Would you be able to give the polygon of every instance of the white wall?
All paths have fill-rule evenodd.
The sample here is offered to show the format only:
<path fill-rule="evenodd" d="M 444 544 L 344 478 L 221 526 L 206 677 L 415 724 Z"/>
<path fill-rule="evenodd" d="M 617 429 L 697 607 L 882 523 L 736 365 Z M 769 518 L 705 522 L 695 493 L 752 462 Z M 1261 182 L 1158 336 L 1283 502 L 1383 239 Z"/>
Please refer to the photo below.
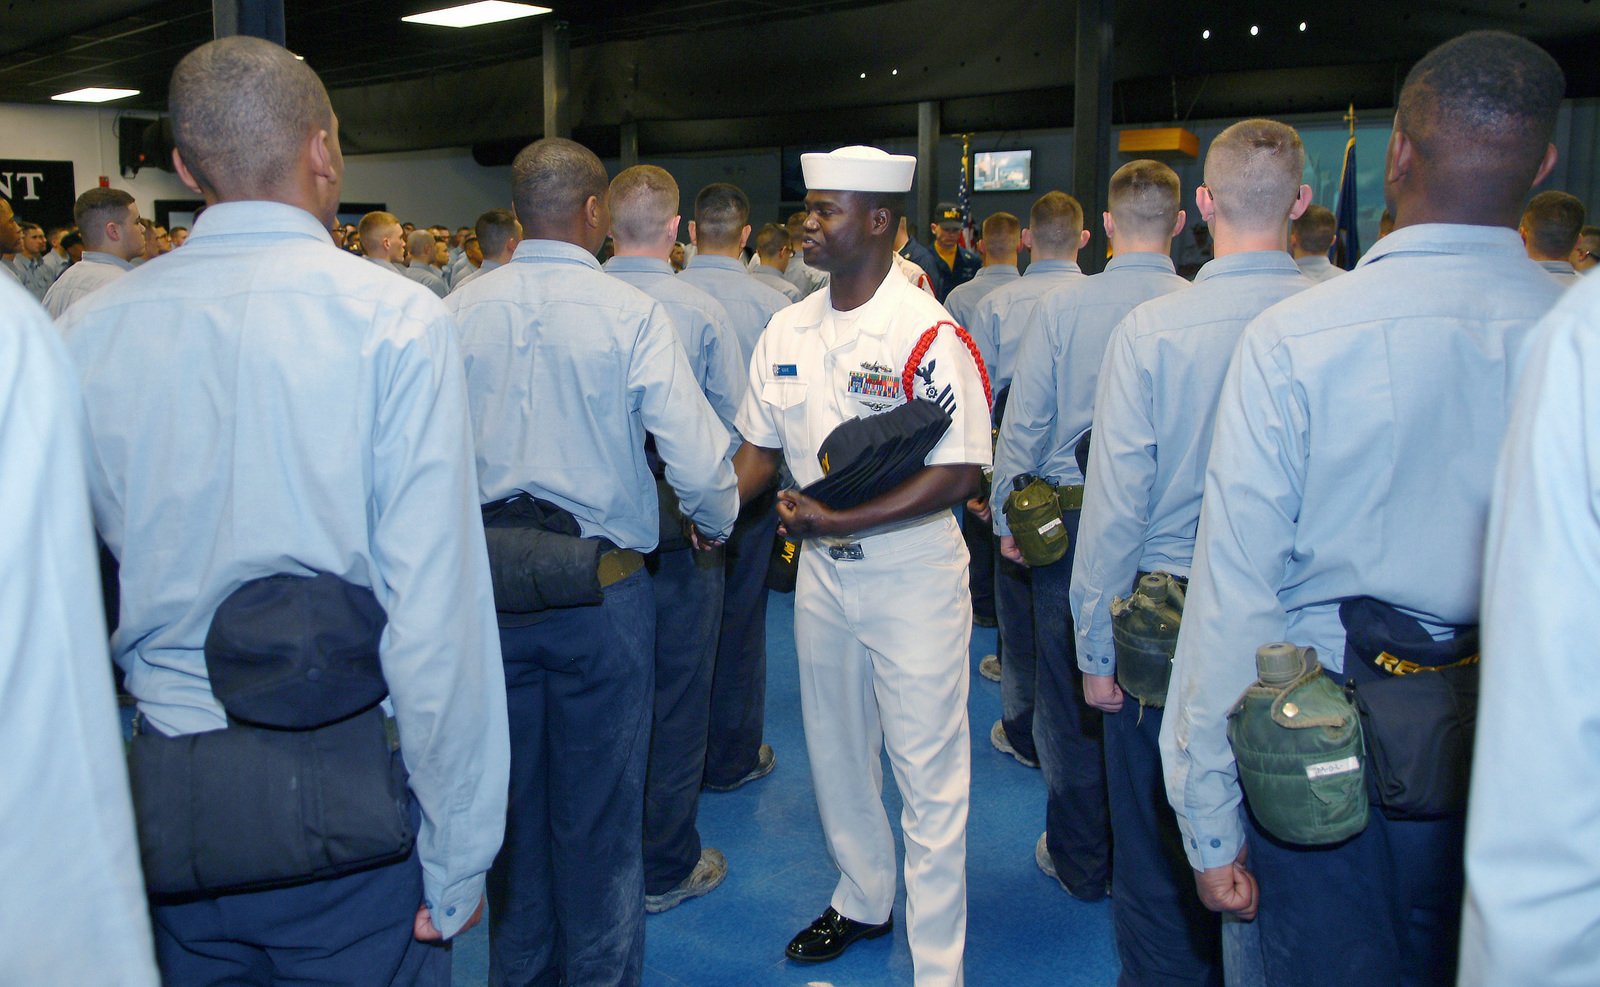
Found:
<path fill-rule="evenodd" d="M 509 205 L 510 169 L 479 167 L 465 148 L 347 157 L 343 196 L 349 202 L 386 202 L 390 211 L 419 224 L 442 222 L 452 227 L 471 224 L 486 209 Z M 98 185 L 101 175 L 109 178 L 111 186 L 126 190 L 136 198 L 142 215 L 155 216 L 155 200 L 191 200 L 197 198 L 173 173 L 153 168 L 142 169 L 133 179 L 122 178 L 118 165 L 117 124 L 122 111 L 105 107 L 50 106 L 0 103 L 0 132 L 5 138 L 0 153 L 7 158 L 74 162 L 75 195 Z M 25 202 L 16 202 L 17 215 L 29 219 Z"/>
<path fill-rule="evenodd" d="M 74 162 L 75 195 L 98 185 L 100 176 L 108 176 L 111 186 L 126 190 L 136 198 L 141 215 L 153 215 L 155 199 L 192 199 L 196 197 L 171 173 L 152 169 L 141 170 L 135 179 L 123 179 L 118 169 L 117 120 L 122 111 L 101 107 L 51 106 L 0 103 L 0 134 L 6 135 L 0 152 L 7 158 Z M 15 213 L 28 219 L 25 201 L 14 202 Z"/>

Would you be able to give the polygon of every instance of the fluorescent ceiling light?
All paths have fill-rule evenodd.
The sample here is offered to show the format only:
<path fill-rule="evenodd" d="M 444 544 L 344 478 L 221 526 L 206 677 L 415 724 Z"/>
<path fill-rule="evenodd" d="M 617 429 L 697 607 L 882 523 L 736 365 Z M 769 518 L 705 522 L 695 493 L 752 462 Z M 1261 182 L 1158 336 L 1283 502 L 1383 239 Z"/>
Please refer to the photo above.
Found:
<path fill-rule="evenodd" d="M 134 89 L 106 88 L 90 87 L 51 96 L 53 100 L 60 101 L 94 103 L 99 103 L 138 95 L 141 91 Z"/>
<path fill-rule="evenodd" d="M 403 21 L 438 26 L 464 28 L 550 13 L 552 8 L 504 0 L 481 0 L 477 2 L 401 17 Z"/>

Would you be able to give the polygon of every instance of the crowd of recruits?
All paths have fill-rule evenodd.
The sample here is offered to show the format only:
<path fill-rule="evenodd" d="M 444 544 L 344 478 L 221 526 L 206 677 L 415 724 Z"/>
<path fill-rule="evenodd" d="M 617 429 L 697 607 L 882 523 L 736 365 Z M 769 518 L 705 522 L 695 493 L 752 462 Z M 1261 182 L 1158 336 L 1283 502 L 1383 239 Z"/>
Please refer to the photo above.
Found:
<path fill-rule="evenodd" d="M 281 284 L 251 282 L 252 303 L 273 297 L 282 325 L 364 325 L 366 338 L 319 343 L 327 368 L 296 382 L 304 407 L 273 406 L 272 387 L 244 387 L 223 415 L 208 401 L 241 354 L 216 350 L 239 327 L 179 313 L 200 303 L 237 311 L 259 258 L 196 253 L 78 306 L 62 323 L 89 409 L 90 489 L 101 534 L 125 565 L 119 656 L 148 723 L 174 734 L 221 725 L 188 645 L 222 592 L 264 561 L 373 575 L 396 625 L 384 658 L 423 822 L 416 856 L 395 870 L 234 901 L 155 907 L 156 954 L 175 983 L 299 973 L 275 951 L 288 944 L 338 942 L 331 969 L 448 970 L 429 945 L 476 922 L 482 874 L 497 851 L 509 776 L 511 819 L 490 882 L 494 982 L 629 982 L 639 978 L 641 900 L 720 879 L 718 857 L 693 835 L 693 783 L 656 775 L 662 725 L 690 707 L 684 744 L 703 747 L 708 635 L 659 641 L 656 596 L 711 627 L 717 583 L 732 576 L 738 492 L 766 525 L 779 458 L 800 482 L 816 478 L 815 445 L 848 412 L 870 413 L 857 391 L 830 395 L 837 345 L 889 362 L 940 311 L 901 278 L 884 279 L 909 158 L 856 154 L 809 162 L 805 249 L 834 276 L 830 291 L 790 309 L 746 352 L 706 298 L 684 293 L 662 255 L 676 234 L 677 186 L 658 168 L 629 169 L 608 187 L 597 159 L 570 142 L 542 141 L 518 156 L 513 197 L 531 236 L 508 275 L 451 298 L 461 357 L 449 321 L 389 285 L 312 253 L 337 197 L 341 163 L 320 83 L 269 45 L 241 40 L 201 48 L 173 80 L 183 175 L 217 204 L 201 235 L 270 241 Z M 1335 672 L 1344 657 L 1327 601 L 1373 594 L 1445 627 L 1473 622 L 1494 464 L 1529 330 L 1563 290 L 1516 242 L 1525 196 L 1555 163 L 1549 139 L 1564 83 L 1553 60 L 1520 38 L 1480 32 L 1437 48 L 1407 78 L 1386 163 L 1386 196 L 1400 224 L 1353 275 L 1313 289 L 1287 252 L 1287 225 L 1309 206 L 1299 139 L 1288 126 L 1256 119 L 1227 128 L 1210 147 L 1196 203 L 1217 253 L 1190 287 L 1172 272 L 1166 244 L 1184 227 L 1176 176 L 1156 162 L 1133 162 L 1114 175 L 1105 224 L 1116 256 L 1101 276 L 1075 272 L 1084 219 L 1069 196 L 1045 195 L 1030 218 L 1030 275 L 981 299 L 970 323 L 1005 392 L 993 489 L 1026 472 L 1082 488 L 1082 510 L 1066 512 L 1074 551 L 1056 565 L 1016 570 L 1029 590 L 1001 626 L 1034 631 L 1033 727 L 1013 735 L 1012 689 L 993 739 L 1025 761 L 1018 739 L 1034 739 L 1050 800 L 1036 859 L 1069 893 L 1092 900 L 1111 890 L 1124 983 L 1216 983 L 1226 937 L 1231 982 L 1444 983 L 1454 978 L 1464 819 L 1372 823 L 1348 845 L 1312 851 L 1272 841 L 1243 813 L 1221 724 L 1265 640 L 1310 642 Z M 957 428 L 911 488 L 850 514 L 783 492 L 776 511 L 793 535 L 811 539 L 795 608 L 811 760 L 841 766 L 814 778 L 841 884 L 828 911 L 789 946 L 795 959 L 829 959 L 858 938 L 886 932 L 896 882 L 875 753 L 885 743 L 906 799 L 908 929 L 919 985 L 962 982 L 966 781 L 965 566 L 946 507 L 970 499 L 988 422 L 970 413 L 986 390 L 955 340 L 943 339 L 926 377 L 942 362 L 959 398 Z M 608 589 L 604 604 L 494 631 L 475 503 L 533 487 L 618 545 L 653 546 L 645 431 L 693 529 L 689 548 Z M 151 973 L 119 779 L 72 762 L 69 749 L 47 775 L 76 811 L 36 818 L 58 839 L 91 819 L 101 831 L 103 900 L 63 908 L 76 925 L 23 954 L 59 974 L 86 928 L 132 983 Z M 1467 980 L 1530 983 L 1519 964 L 1550 962 L 1526 940 L 1573 921 L 1539 894 L 1574 880 L 1506 866 L 1526 845 L 1499 805 L 1473 816 Z M 1568 388 L 1524 395 L 1514 460 L 1495 514 L 1565 538 L 1557 498 L 1529 477 L 1572 478 L 1530 450 L 1581 389 L 1588 284 L 1563 305 L 1531 371 Z M 1116 687 L 1105 600 L 1156 568 L 1192 580 L 1168 711 L 1136 707 Z M 1494 662 L 1496 641 L 1515 651 L 1539 601 L 1520 584 L 1551 561 L 1499 535 L 1490 581 L 1525 606 L 1486 605 L 1486 676 L 1520 679 Z M 13 337 L 18 368 L 41 367 L 10 399 L 69 435 L 78 412 L 54 342 L 28 328 Z M 19 559 L 66 558 L 38 587 L 85 575 L 86 518 L 46 508 L 22 491 Z M 308 463 L 243 459 L 231 477 L 188 477 L 185 454 L 258 451 L 279 427 L 307 444 Z M 69 656 L 94 625 L 79 603 L 19 619 L 20 639 Z M 1516 758 L 1481 751 L 1475 805 L 1496 785 L 1557 806 L 1562 792 L 1529 783 Z M 347 909 L 364 894 L 381 917 L 408 886 L 423 904 L 357 949 Z M 597 364 L 563 344 L 547 363 L 530 352 L 572 319 L 603 326 Z M 222 92 L 215 79 L 243 67 L 299 96 L 275 108 Z M 75 442 L 52 443 L 28 474 L 56 493 L 77 487 Z M 205 126 L 244 110 L 279 138 L 251 157 Z M 303 365 L 305 338 L 258 330 L 253 371 Z M 406 447 L 405 461 L 367 476 L 335 454 L 361 433 L 376 448 Z M 304 502 L 339 480 L 382 509 L 370 532 L 362 504 L 325 502 L 307 533 Z M 649 885 L 650 808 L 662 805 L 668 858 L 690 863 Z M 915 612 L 861 614 L 873 589 L 914 584 Z M 592 261 L 609 228 L 618 239 L 611 272 L 660 299 L 620 296 Z M 241 481 L 253 491 L 252 532 L 234 527 L 223 488 Z M 1509 745 L 1517 713 L 1485 695 L 1485 725 Z M 94 705 L 110 695 L 70 661 L 59 672 Z M 141 340 L 129 320 L 172 315 L 174 337 Z M 583 449 L 582 470 L 532 471 Z M 583 393 L 593 414 L 574 420 L 561 395 Z M 916 709 L 910 720 L 880 708 L 884 691 Z M 1000 554 L 1022 561 L 997 509 Z M 1571 642 L 1540 626 L 1557 663 Z M 367 409 L 347 419 L 353 373 Z M 381 373 L 342 351 L 383 353 Z M 745 443 L 729 465 L 728 417 Z M 536 427 L 562 414 L 576 437 Z M 1524 911 L 1541 906 L 1562 921 L 1535 923 Z M 178 374 L 209 386 L 184 399 Z M 751 393 L 734 400 L 742 359 Z M 1087 471 L 1076 457 L 1092 422 Z"/>

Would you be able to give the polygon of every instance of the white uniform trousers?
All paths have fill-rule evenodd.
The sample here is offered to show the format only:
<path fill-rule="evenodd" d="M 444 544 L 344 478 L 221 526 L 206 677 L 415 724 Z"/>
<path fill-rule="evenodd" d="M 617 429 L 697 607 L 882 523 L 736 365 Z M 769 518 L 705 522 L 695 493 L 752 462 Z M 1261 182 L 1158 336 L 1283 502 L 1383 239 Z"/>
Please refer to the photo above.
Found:
<path fill-rule="evenodd" d="M 905 841 L 906 923 L 917 987 L 958 987 L 962 984 L 966 913 L 965 857 L 971 759 L 967 710 L 971 616 L 967 552 L 952 515 L 943 511 L 921 524 L 861 539 L 857 552 L 813 539 L 805 544 L 800 560 L 794 613 L 803 720 L 816 795 L 828 848 L 842 875 L 830 903 L 842 916 L 876 924 L 889 919 L 896 890 L 894 841 L 882 801 L 881 749 L 886 749 L 904 805 L 901 822 Z"/>

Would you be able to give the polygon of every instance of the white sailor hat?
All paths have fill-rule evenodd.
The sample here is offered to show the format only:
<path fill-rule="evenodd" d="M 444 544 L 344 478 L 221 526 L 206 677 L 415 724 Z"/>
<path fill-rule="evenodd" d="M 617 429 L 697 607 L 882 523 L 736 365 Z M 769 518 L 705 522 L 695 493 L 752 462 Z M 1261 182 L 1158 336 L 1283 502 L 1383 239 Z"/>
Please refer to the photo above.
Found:
<path fill-rule="evenodd" d="M 911 189 L 917 158 L 909 155 L 890 154 L 876 147 L 853 145 L 825 153 L 806 153 L 801 156 L 803 176 L 807 189 L 818 190 L 905 193 Z"/>

